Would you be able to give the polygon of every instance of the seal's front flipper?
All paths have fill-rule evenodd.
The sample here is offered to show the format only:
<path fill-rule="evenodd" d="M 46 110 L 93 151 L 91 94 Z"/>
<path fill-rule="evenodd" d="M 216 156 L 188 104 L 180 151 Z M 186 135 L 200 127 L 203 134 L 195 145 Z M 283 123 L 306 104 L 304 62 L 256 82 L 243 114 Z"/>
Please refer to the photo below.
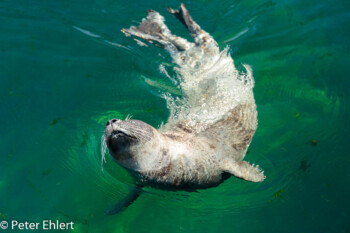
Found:
<path fill-rule="evenodd" d="M 252 165 L 245 161 L 237 161 L 225 160 L 221 162 L 221 167 L 223 171 L 230 173 L 235 176 L 239 178 L 241 178 L 248 181 L 257 182 L 262 182 L 266 177 L 261 169 L 259 169 L 259 166 Z"/>
<path fill-rule="evenodd" d="M 193 38 L 195 40 L 195 44 L 198 46 L 207 46 L 210 44 L 217 46 L 217 43 L 208 33 L 201 29 L 199 25 L 193 20 L 188 11 L 183 3 L 182 3 L 179 9 L 180 10 L 173 10 L 172 8 L 168 8 L 168 11 L 172 14 L 183 23 L 188 30 L 190 34 Z"/>
<path fill-rule="evenodd" d="M 164 48 L 170 52 L 175 52 L 187 50 L 193 46 L 193 44 L 182 38 L 176 36 L 172 34 L 164 22 L 164 18 L 157 11 L 149 10 L 148 14 L 146 19 L 143 19 L 139 26 L 133 26 L 128 29 L 123 29 L 122 32 L 127 36 L 135 36 L 148 41 L 157 45 Z"/>
<path fill-rule="evenodd" d="M 130 205 L 139 197 L 142 192 L 142 191 L 141 187 L 137 187 L 137 188 L 133 190 L 129 193 L 127 197 L 126 197 L 115 205 L 110 208 L 106 210 L 105 209 L 105 214 L 108 215 L 113 215 L 118 213 L 122 211 L 128 207 Z"/>

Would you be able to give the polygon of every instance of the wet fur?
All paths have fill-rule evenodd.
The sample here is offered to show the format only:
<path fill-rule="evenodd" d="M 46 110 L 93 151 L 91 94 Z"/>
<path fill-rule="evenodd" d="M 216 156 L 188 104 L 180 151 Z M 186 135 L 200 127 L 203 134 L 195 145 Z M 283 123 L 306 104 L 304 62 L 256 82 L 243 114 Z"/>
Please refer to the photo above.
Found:
<path fill-rule="evenodd" d="M 202 121 L 191 117 L 191 108 L 183 112 L 184 118 L 169 119 L 168 123 L 158 130 L 141 121 L 133 120 L 112 120 L 107 124 L 104 137 L 112 157 L 120 164 L 130 170 L 132 174 L 136 176 L 140 185 L 150 185 L 158 188 L 191 190 L 216 186 L 228 178 L 228 173 L 253 182 L 263 181 L 265 177 L 262 171 L 256 166 L 242 161 L 257 127 L 257 112 L 252 90 L 254 83 L 253 79 L 246 76 L 240 76 L 235 69 L 232 59 L 229 55 L 220 52 L 214 39 L 194 22 L 183 3 L 179 10 L 168 9 L 176 17 L 186 26 L 194 40 L 194 43 L 173 35 L 164 23 L 164 18 L 155 11 L 150 10 L 146 19 L 141 22 L 139 26 L 121 30 L 126 35 L 140 38 L 160 46 L 169 52 L 178 66 L 177 70 L 182 79 L 182 83 L 194 82 L 194 86 L 205 86 L 188 102 L 195 103 L 194 108 L 206 104 L 212 107 L 215 118 L 208 121 Z M 226 110 L 219 111 L 215 110 L 216 103 L 222 99 L 225 86 L 220 89 L 209 89 L 215 86 L 221 87 L 219 81 L 208 79 L 213 71 L 224 69 L 233 73 L 224 74 L 238 80 L 233 80 L 236 85 L 241 85 L 244 91 L 242 95 L 247 96 L 249 100 L 241 101 Z M 184 93 L 190 99 L 192 90 L 182 86 Z M 121 139 L 118 134 L 126 138 Z"/>

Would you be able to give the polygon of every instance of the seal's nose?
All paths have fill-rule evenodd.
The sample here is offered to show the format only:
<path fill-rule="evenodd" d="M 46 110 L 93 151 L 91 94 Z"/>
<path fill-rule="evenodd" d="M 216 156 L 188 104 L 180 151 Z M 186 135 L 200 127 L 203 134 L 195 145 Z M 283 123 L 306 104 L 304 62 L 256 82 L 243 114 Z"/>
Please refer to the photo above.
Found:
<path fill-rule="evenodd" d="M 111 124 L 121 120 L 117 119 L 111 119 L 113 120 L 109 120 L 106 125 L 106 126 L 111 125 Z"/>

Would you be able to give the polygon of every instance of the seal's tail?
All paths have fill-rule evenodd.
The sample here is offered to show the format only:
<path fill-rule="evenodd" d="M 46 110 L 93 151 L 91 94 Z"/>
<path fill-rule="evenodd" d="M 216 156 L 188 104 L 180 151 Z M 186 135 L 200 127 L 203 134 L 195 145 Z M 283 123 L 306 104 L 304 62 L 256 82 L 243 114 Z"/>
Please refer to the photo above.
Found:
<path fill-rule="evenodd" d="M 194 22 L 192 18 L 189 14 L 184 4 L 181 5 L 179 10 L 175 10 L 168 8 L 169 12 L 181 21 L 186 27 L 189 31 L 191 35 L 194 39 L 195 43 L 189 42 L 185 39 L 172 34 L 164 22 L 164 17 L 157 12 L 152 10 L 149 10 L 147 17 L 143 19 L 139 26 L 133 26 L 128 29 L 123 29 L 122 32 L 127 36 L 134 36 L 148 41 L 166 49 L 171 53 L 184 51 L 190 49 L 194 47 L 206 47 L 210 45 L 218 46 L 217 44 L 211 36 L 206 32 L 202 30 L 196 22 Z"/>

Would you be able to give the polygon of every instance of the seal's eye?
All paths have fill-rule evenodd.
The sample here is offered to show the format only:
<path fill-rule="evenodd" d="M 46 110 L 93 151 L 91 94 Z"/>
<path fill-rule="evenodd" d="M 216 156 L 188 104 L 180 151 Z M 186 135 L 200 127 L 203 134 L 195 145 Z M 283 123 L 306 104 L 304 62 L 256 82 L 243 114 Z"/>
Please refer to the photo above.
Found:
<path fill-rule="evenodd" d="M 121 131 L 117 130 L 116 130 L 114 131 L 113 131 L 112 135 L 115 136 L 113 135 L 118 136 L 129 136 L 127 134 Z"/>

